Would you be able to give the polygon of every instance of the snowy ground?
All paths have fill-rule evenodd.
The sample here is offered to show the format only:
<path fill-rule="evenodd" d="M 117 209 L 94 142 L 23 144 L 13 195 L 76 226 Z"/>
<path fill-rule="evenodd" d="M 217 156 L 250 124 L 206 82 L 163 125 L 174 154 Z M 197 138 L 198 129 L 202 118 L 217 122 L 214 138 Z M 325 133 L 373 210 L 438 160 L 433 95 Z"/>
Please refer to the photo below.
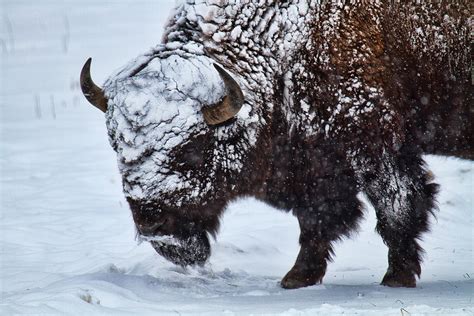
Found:
<path fill-rule="evenodd" d="M 325 315 L 473 315 L 473 178 L 473 162 L 428 156 L 428 161 L 442 186 L 439 215 L 423 244 L 427 252 L 422 276 L 417 289 L 391 289 L 378 285 L 386 269 L 386 248 L 374 231 L 375 222 L 372 208 L 366 210 L 367 219 L 359 236 L 337 246 L 335 262 L 331 264 L 323 285 L 296 290 L 283 290 L 278 285 L 279 280 L 292 265 L 298 250 L 297 240 L 298 230 L 295 218 L 253 200 L 243 200 L 231 205 L 224 218 L 221 233 L 213 244 L 213 256 L 206 268 L 185 270 L 173 266 L 157 255 L 148 243 L 137 244 L 131 216 L 123 197 L 114 154 L 107 141 L 103 115 L 83 100 L 78 85 L 78 73 L 87 57 L 94 56 L 93 76 L 97 82 L 103 82 L 107 75 L 141 52 L 159 42 L 162 26 L 174 1 L 152 0 L 99 1 L 95 0 L 2 0 L 0 20 L 1 75 L 0 80 L 0 248 L 0 285 L 1 293 L 0 314 L 111 314 L 231 315 L 238 314 Z"/>

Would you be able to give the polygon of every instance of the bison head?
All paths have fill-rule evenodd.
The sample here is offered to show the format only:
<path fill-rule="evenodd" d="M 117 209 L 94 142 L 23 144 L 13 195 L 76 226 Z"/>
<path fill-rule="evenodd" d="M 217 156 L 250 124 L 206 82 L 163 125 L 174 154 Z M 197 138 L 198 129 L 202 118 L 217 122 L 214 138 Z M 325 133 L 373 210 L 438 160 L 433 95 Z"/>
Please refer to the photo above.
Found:
<path fill-rule="evenodd" d="M 219 217 L 227 202 L 237 194 L 236 177 L 243 172 L 248 154 L 255 146 L 256 136 L 249 127 L 255 118 L 236 78 L 206 56 L 186 53 L 155 52 L 132 62 L 109 79 L 102 89 L 95 85 L 90 76 L 90 58 L 86 63 L 81 74 L 81 85 L 84 94 L 90 102 L 105 113 L 110 143 L 118 155 L 118 163 L 122 176 L 124 192 L 131 208 L 138 234 L 149 240 L 157 252 L 176 264 L 184 265 L 204 263 L 210 254 L 208 234 L 214 235 L 218 227 Z"/>

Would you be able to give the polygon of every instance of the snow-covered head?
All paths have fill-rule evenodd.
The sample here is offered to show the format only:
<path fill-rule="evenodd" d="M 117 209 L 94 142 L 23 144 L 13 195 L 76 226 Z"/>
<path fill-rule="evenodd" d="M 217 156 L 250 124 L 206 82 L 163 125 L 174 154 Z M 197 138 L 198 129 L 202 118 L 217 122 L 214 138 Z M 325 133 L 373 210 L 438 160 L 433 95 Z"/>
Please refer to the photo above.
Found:
<path fill-rule="evenodd" d="M 90 77 L 90 60 L 85 64 L 82 81 L 86 97 L 99 108 L 104 107 L 111 145 L 118 154 L 119 167 L 122 174 L 124 191 L 132 210 L 139 234 L 147 236 L 173 236 L 177 241 L 171 245 L 156 241 L 152 241 L 157 250 L 175 263 L 186 264 L 205 261 L 210 251 L 206 233 L 215 233 L 219 215 L 214 213 L 216 209 L 222 209 L 228 199 L 231 181 L 227 179 L 241 171 L 247 151 L 255 145 L 255 139 L 251 140 L 248 132 L 252 119 L 239 84 L 231 75 L 206 56 L 182 52 L 154 51 L 152 56 L 146 55 L 132 62 L 109 79 L 101 89 L 94 85 Z"/>
<path fill-rule="evenodd" d="M 211 141 L 210 137 L 216 130 L 215 126 L 228 121 L 238 113 L 243 104 L 243 95 L 240 87 L 225 70 L 216 65 L 206 56 L 181 55 L 173 54 L 162 58 L 157 57 L 149 60 L 143 69 L 129 69 L 122 71 L 106 83 L 104 87 L 105 94 L 108 98 L 110 107 L 107 112 L 107 125 L 112 146 L 119 153 L 119 163 L 124 179 L 124 188 L 127 197 L 136 200 L 150 200 L 159 195 L 171 204 L 179 206 L 183 203 L 202 198 L 211 188 L 217 161 L 209 156 L 212 152 L 208 146 Z M 195 177 L 203 168 L 207 169 L 206 177 Z M 178 190 L 187 194 L 177 194 Z M 129 70 L 135 73 L 131 77 Z"/>

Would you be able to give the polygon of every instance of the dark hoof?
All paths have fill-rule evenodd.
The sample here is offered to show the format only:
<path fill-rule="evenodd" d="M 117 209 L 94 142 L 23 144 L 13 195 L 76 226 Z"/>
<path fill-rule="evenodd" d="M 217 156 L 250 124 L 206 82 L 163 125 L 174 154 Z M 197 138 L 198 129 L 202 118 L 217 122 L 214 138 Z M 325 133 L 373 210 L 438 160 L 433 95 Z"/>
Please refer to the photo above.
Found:
<path fill-rule="evenodd" d="M 314 285 L 322 283 L 322 276 L 318 276 L 313 273 L 303 272 L 305 271 L 299 271 L 295 269 L 291 269 L 282 280 L 281 283 L 282 288 L 287 289 L 295 289 Z"/>
<path fill-rule="evenodd" d="M 400 273 L 400 274 L 389 273 L 387 272 L 384 277 L 381 283 L 381 285 L 392 287 L 398 287 L 415 288 L 416 286 L 416 280 L 415 275 L 411 274 L 404 274 Z"/>

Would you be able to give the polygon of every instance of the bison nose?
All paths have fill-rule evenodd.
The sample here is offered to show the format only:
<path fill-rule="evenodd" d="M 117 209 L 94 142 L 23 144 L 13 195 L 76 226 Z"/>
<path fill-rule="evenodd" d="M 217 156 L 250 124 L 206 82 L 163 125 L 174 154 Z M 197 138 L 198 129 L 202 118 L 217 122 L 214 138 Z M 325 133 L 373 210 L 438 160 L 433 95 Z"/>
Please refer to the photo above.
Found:
<path fill-rule="evenodd" d="M 159 230 L 159 228 L 163 226 L 165 224 L 166 220 L 165 218 L 165 220 L 158 222 L 153 223 L 152 225 L 138 224 L 137 226 L 140 233 L 141 234 L 145 236 L 152 236 L 157 234 Z"/>

